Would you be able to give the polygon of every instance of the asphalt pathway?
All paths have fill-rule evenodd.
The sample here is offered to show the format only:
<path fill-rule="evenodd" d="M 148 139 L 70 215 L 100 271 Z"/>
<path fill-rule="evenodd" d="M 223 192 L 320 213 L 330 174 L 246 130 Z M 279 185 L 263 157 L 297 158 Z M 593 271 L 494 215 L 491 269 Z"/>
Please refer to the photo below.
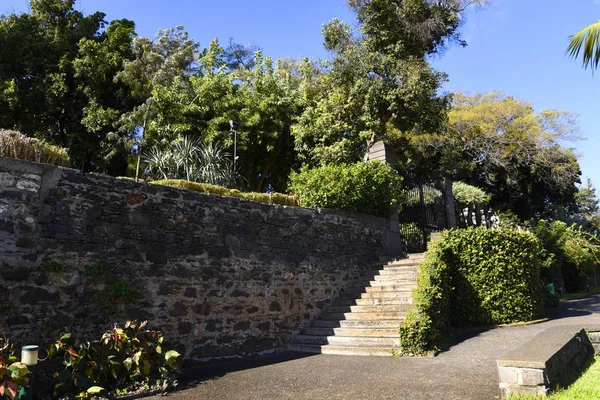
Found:
<path fill-rule="evenodd" d="M 600 324 L 600 294 L 584 299 L 565 302 L 551 315 L 552 319 L 546 322 L 524 326 L 516 326 L 475 331 L 465 331 L 459 335 L 457 344 L 448 351 L 431 358 L 403 358 L 312 355 L 288 352 L 253 361 L 239 362 L 218 366 L 189 369 L 184 375 L 183 383 L 186 388 L 169 396 L 173 400 L 209 399 L 222 400 L 288 399 L 358 399 L 407 399 L 482 400 L 499 398 L 496 361 L 500 356 L 548 328 L 560 325 L 584 325 Z"/>

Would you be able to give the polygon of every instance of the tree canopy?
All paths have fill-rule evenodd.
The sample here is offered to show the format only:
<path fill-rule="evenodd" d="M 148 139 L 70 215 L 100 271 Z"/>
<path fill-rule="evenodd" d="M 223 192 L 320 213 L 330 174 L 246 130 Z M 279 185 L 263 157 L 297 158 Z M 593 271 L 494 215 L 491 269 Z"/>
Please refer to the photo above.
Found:
<path fill-rule="evenodd" d="M 183 148 L 220 149 L 238 170 L 228 172 L 243 177 L 244 189 L 286 192 L 291 172 L 301 168 L 361 161 L 373 142 L 385 139 L 399 155 L 398 169 L 409 168 L 427 176 L 444 172 L 489 194 L 492 208 L 516 212 L 521 218 L 554 214 L 561 208 L 572 215 L 589 215 L 589 190 L 580 186 L 577 155 L 566 146 L 567 140 L 578 138 L 577 118 L 567 112 L 554 110 L 534 111 L 531 104 L 497 92 L 473 95 L 448 93 L 442 88 L 449 76 L 431 66 L 429 59 L 451 45 L 466 45 L 459 32 L 465 8 L 485 0 L 347 0 L 358 21 L 354 26 L 334 18 L 322 27 L 323 44 L 329 55 L 326 59 L 272 60 L 255 44 L 240 44 L 231 39 L 224 46 L 215 39 L 205 47 L 191 39 L 182 26 L 159 31 L 155 38 L 137 36 L 133 20 L 108 21 L 101 11 L 86 16 L 75 9 L 75 0 L 32 0 L 30 12 L 0 16 L 0 128 L 15 130 L 68 149 L 72 167 L 118 175 L 135 175 L 137 161 L 156 160 L 139 165 L 141 174 L 162 163 L 159 155 L 172 155 L 171 161 L 183 159 L 174 153 Z M 571 50 L 577 55 L 581 49 L 595 48 L 594 30 L 587 30 Z M 598 56 L 586 59 L 594 67 Z M 234 138 L 236 142 L 235 163 L 233 157 Z"/>

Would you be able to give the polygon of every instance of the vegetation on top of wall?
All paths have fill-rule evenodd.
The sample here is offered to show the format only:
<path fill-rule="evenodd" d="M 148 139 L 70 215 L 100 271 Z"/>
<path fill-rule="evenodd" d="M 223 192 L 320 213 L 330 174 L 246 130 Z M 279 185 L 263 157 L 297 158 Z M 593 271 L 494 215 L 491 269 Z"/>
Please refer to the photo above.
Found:
<path fill-rule="evenodd" d="M 303 168 L 300 172 L 291 174 L 289 189 L 299 197 L 301 206 L 336 209 L 356 213 L 363 213 L 385 217 L 389 217 L 391 206 L 399 203 L 402 191 L 401 184 L 403 179 L 389 165 L 378 161 L 371 161 L 352 164 L 329 165 L 313 168 Z"/>
<path fill-rule="evenodd" d="M 406 353 L 420 354 L 442 348 L 449 336 L 451 327 L 510 323 L 535 319 L 543 314 L 543 295 L 539 272 L 539 243 L 533 234 L 515 229 L 499 229 L 471 228 L 445 231 L 440 239 L 431 243 L 424 263 L 420 266 L 417 289 L 414 294 L 415 310 L 408 315 L 399 330 L 402 349 Z"/>
<path fill-rule="evenodd" d="M 178 352 L 169 348 L 161 331 L 146 329 L 147 322 L 128 321 L 123 327 L 115 326 L 103 334 L 99 340 L 77 340 L 69 333 L 63 333 L 58 341 L 49 347 L 49 358 L 60 356 L 64 358 L 64 369 L 54 375 L 53 395 L 62 398 L 89 398 L 93 395 L 114 396 L 136 391 L 141 388 L 167 390 L 176 384 L 175 377 L 180 370 L 182 359 Z"/>
<path fill-rule="evenodd" d="M 39 163 L 43 163 L 66 167 L 69 163 L 69 157 L 66 149 L 55 146 L 35 138 L 28 137 L 18 132 L 0 129 L 0 156 L 35 162 Z"/>
<path fill-rule="evenodd" d="M 217 194 L 223 196 L 242 198 L 248 200 L 255 201 L 267 204 L 276 204 L 288 206 L 299 206 L 299 201 L 297 196 L 281 194 L 282 193 L 266 193 L 242 192 L 236 189 L 231 189 L 221 186 L 207 184 L 187 181 L 185 180 L 158 180 L 151 183 L 160 185 L 184 189 L 196 192 L 211 194 Z"/>

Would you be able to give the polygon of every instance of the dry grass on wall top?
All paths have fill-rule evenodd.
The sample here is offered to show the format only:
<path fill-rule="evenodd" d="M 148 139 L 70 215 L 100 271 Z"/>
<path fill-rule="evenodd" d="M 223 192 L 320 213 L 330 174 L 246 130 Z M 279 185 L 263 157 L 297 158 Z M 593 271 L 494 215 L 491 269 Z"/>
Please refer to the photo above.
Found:
<path fill-rule="evenodd" d="M 4 130 L 0 130 L 0 157 L 7 157 L 21 160 L 66 167 L 69 163 L 69 157 L 66 149 L 52 145 L 35 138 L 28 137 L 16 131 Z"/>
<path fill-rule="evenodd" d="M 266 204 L 275 204 L 287 206 L 299 206 L 299 200 L 297 196 L 281 194 L 282 193 L 268 193 L 242 192 L 236 189 L 231 189 L 220 186 L 194 182 L 183 180 L 161 180 L 151 182 L 154 184 L 190 190 L 191 191 L 209 194 L 214 194 L 231 197 L 241 198 Z"/>

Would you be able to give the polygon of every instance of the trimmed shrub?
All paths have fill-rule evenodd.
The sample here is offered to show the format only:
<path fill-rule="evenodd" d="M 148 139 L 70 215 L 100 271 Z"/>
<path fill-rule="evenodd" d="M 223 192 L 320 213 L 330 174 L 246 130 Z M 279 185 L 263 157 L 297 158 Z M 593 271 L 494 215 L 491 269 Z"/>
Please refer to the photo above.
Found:
<path fill-rule="evenodd" d="M 266 204 L 275 204 L 289 206 L 299 206 L 299 201 L 298 197 L 291 195 L 287 195 L 279 193 L 268 193 L 242 192 L 236 189 L 231 189 L 221 186 L 199 183 L 183 180 L 162 180 L 151 182 L 154 184 L 190 190 L 191 191 L 209 194 L 215 194 L 223 196 L 241 198 Z"/>
<path fill-rule="evenodd" d="M 401 343 L 404 352 L 417 354 L 442 348 L 451 327 L 509 323 L 532 320 L 542 315 L 544 297 L 539 276 L 539 261 L 537 256 L 539 244 L 535 236 L 530 233 L 513 229 L 498 229 L 470 228 L 444 232 L 439 240 L 431 243 L 425 261 L 420 267 L 417 290 L 414 295 L 415 309 L 400 328 Z"/>
<path fill-rule="evenodd" d="M 54 146 L 35 138 L 28 137 L 18 132 L 0 129 L 0 157 L 6 157 L 35 162 L 49 164 L 66 167 L 69 163 L 69 157 L 66 149 Z"/>
<path fill-rule="evenodd" d="M 386 217 L 389 216 L 391 206 L 399 203 L 402 191 L 401 186 L 402 179 L 390 166 L 378 161 L 371 161 L 365 163 L 329 165 L 313 168 L 303 168 L 300 172 L 291 174 L 289 189 L 299 197 L 301 206 L 306 207 L 325 208 L 342 210 L 354 213 L 362 213 Z"/>

